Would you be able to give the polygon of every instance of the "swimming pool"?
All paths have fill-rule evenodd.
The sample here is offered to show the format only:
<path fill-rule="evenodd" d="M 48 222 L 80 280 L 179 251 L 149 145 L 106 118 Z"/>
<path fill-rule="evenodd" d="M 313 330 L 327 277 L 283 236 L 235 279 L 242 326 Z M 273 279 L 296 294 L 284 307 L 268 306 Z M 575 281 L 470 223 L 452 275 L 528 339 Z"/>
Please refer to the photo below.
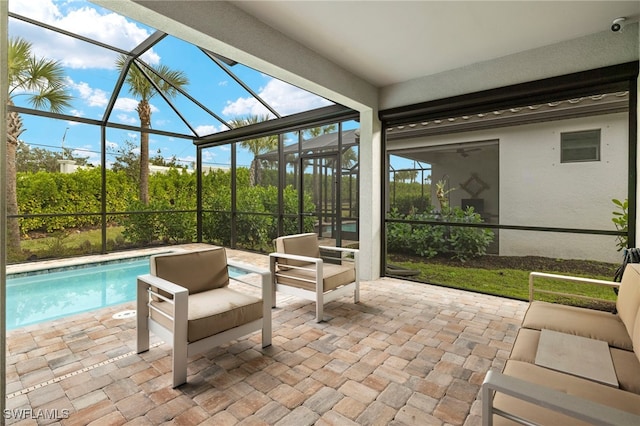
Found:
<path fill-rule="evenodd" d="M 113 261 L 108 263 L 95 263 L 65 268 L 49 269 L 45 271 L 7 275 L 6 292 L 6 329 L 10 330 L 25 326 L 132 301 L 136 299 L 136 276 L 149 273 L 149 259 L 139 257 L 126 260 Z M 229 275 L 236 276 L 241 275 L 242 271 L 230 268 Z"/>

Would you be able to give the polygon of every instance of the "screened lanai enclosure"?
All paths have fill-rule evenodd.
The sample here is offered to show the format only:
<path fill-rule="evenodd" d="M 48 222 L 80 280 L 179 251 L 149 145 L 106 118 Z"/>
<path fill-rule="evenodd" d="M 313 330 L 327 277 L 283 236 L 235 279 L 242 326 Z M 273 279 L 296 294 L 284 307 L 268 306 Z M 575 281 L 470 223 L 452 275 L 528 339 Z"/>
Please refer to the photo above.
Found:
<path fill-rule="evenodd" d="M 279 235 L 310 231 L 338 246 L 358 243 L 358 113 L 226 58 L 89 3 L 58 3 L 66 15 L 92 21 L 82 33 L 70 31 L 69 21 L 31 8 L 25 2 L 9 1 L 10 58 L 15 66 L 10 74 L 8 169 L 8 263 L 109 252 L 153 245 L 204 242 L 263 252 L 271 251 L 271 241 Z"/>
<path fill-rule="evenodd" d="M 636 246 L 637 62 L 628 63 L 380 111 L 381 138 L 370 123 L 360 129 L 360 113 L 255 70 L 233 60 L 87 2 L 53 2 L 55 10 L 37 10 L 30 2 L 9 1 L 9 51 L 11 60 L 7 158 L 8 263 L 111 252 L 149 246 L 202 242 L 267 253 L 275 236 L 313 231 L 327 244 L 358 245 L 363 229 L 373 270 L 427 282 L 526 299 L 526 274 L 533 269 L 611 278 L 626 248 Z M 372 179 L 362 182 L 370 193 L 359 190 L 361 169 Z M 360 145 L 360 131 L 368 136 L 370 145 Z M 375 212 L 360 224 L 359 214 Z"/>
<path fill-rule="evenodd" d="M 612 279 L 623 258 L 625 247 L 635 247 L 634 235 L 635 199 L 636 148 L 635 143 L 635 85 L 636 65 L 612 67 L 606 74 L 612 81 L 604 82 L 600 71 L 548 81 L 548 94 L 540 95 L 537 83 L 485 93 L 422 105 L 412 116 L 403 110 L 381 112 L 387 119 L 385 129 L 388 178 L 386 188 L 385 225 L 387 274 L 413 277 L 421 281 L 527 299 L 527 272 L 538 270 Z M 612 291 L 606 297 L 613 299 Z"/>

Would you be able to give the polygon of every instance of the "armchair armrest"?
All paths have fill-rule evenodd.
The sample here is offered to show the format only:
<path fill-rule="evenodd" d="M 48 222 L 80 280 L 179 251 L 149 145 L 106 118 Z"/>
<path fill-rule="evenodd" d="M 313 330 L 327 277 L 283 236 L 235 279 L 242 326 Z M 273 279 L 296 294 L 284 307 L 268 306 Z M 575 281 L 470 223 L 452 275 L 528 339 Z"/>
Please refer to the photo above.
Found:
<path fill-rule="evenodd" d="M 227 265 L 241 270 L 260 275 L 261 279 L 261 283 L 263 304 L 269 307 L 271 306 L 272 288 L 273 285 L 271 277 L 271 271 L 255 266 L 255 265 L 232 259 L 227 259 Z M 238 278 L 230 277 L 230 279 L 250 285 L 252 284 Z"/>
<path fill-rule="evenodd" d="M 186 342 L 188 325 L 187 321 L 188 309 L 188 289 L 156 276 L 149 274 L 137 276 L 137 352 L 140 353 L 149 349 L 149 333 L 150 309 L 171 320 L 173 325 L 172 333 L 175 339 Z M 150 299 L 152 295 L 162 300 L 173 305 L 173 317 L 164 312 L 152 306 Z M 168 298 L 157 292 L 150 291 L 152 286 L 173 296 L 173 298 Z M 165 334 L 160 334 L 165 340 L 170 336 Z M 162 333 L 158 327 L 157 331 Z"/>
<path fill-rule="evenodd" d="M 549 279 L 569 282 L 599 285 L 614 288 L 618 288 L 620 284 L 619 282 L 579 277 L 564 275 L 536 272 L 531 272 L 529 275 L 529 300 L 531 303 L 534 299 L 534 290 L 535 292 L 534 281 L 537 278 Z M 573 295 L 545 290 L 538 290 L 536 292 L 556 294 L 565 296 L 586 298 L 585 296 Z"/>
<path fill-rule="evenodd" d="M 323 260 L 320 258 L 291 254 L 275 252 L 269 254 L 271 259 L 279 259 L 279 258 L 304 262 L 311 263 L 319 263 Z M 287 265 L 287 268 L 295 268 L 295 265 Z"/>
<path fill-rule="evenodd" d="M 331 261 L 336 262 L 349 262 L 355 265 L 356 270 L 358 270 L 359 258 L 359 249 L 356 249 L 341 247 L 323 246 L 319 246 L 319 250 L 324 250 L 328 252 L 337 252 L 336 256 L 326 255 L 321 255 L 322 258 L 331 263 Z M 346 257 L 342 256 L 345 254 L 349 254 L 353 255 L 353 258 Z"/>
<path fill-rule="evenodd" d="M 607 425 L 640 424 L 640 416 L 589 400 L 588 400 L 543 386 L 505 375 L 491 369 L 487 374 L 482 386 L 482 426 L 491 426 L 493 422 L 493 414 L 498 415 L 522 424 L 534 424 L 519 416 L 493 407 L 493 399 L 494 393 L 501 393 L 533 404 L 592 424 Z"/>
<path fill-rule="evenodd" d="M 307 283 L 312 283 L 318 287 L 322 276 L 322 270 L 324 262 L 322 258 L 275 252 L 269 254 L 270 270 L 272 274 L 273 294 L 273 301 L 275 304 L 275 294 L 276 286 L 278 283 L 278 278 L 283 276 Z M 301 277 L 291 277 L 287 271 L 293 271 L 296 270 L 302 270 L 313 271 L 315 276 L 313 280 Z M 308 263 L 310 265 L 300 266 L 299 265 L 283 264 L 281 268 L 276 269 L 276 265 L 279 261 L 279 259 L 285 259 Z M 317 291 L 320 291 L 321 286 Z"/>
<path fill-rule="evenodd" d="M 359 252 L 359 249 L 348 248 L 344 247 L 324 246 L 319 246 L 320 249 L 335 251 L 350 253 L 354 254 Z"/>
<path fill-rule="evenodd" d="M 138 289 L 140 289 L 143 285 L 145 293 L 148 288 L 152 286 L 164 291 L 174 296 L 178 294 L 185 293 L 188 295 L 188 289 L 164 279 L 150 274 L 147 274 L 138 276 Z M 167 299 L 161 295 L 158 295 L 160 298 Z"/>

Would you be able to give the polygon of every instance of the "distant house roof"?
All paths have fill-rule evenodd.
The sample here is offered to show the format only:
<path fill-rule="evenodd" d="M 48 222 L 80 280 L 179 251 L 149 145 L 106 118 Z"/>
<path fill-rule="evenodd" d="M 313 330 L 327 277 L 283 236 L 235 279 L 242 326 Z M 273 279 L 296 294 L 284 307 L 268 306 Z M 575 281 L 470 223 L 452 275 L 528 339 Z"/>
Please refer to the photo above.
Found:
<path fill-rule="evenodd" d="M 544 121 L 565 119 L 627 111 L 629 103 L 629 91 L 588 96 L 574 99 L 493 111 L 484 113 L 432 120 L 391 127 L 386 129 L 387 140 L 393 140 L 469 131 L 542 122 Z"/>
<path fill-rule="evenodd" d="M 339 140 L 338 132 L 334 132 L 320 135 L 314 138 L 303 140 L 301 152 L 304 154 L 311 154 L 330 151 L 337 151 Z M 343 150 L 359 143 L 359 129 L 346 130 L 342 132 L 342 138 L 341 145 Z M 257 156 L 258 159 L 274 161 L 278 159 L 278 150 L 274 150 Z M 284 151 L 285 155 L 298 153 L 298 144 L 294 143 L 284 147 Z"/>

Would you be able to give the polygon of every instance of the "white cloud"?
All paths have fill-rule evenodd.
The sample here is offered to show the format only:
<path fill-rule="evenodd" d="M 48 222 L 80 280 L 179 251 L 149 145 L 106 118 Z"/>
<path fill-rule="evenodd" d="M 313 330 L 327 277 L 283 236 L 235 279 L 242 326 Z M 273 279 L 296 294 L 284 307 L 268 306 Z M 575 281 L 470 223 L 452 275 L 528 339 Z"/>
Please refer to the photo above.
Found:
<path fill-rule="evenodd" d="M 216 126 L 212 125 L 201 125 L 194 128 L 197 134 L 201 136 L 208 135 L 218 132 Z"/>
<path fill-rule="evenodd" d="M 150 36 L 149 31 L 119 15 L 104 9 L 98 9 L 83 2 L 81 7 L 74 6 L 75 2 L 55 3 L 51 0 L 10 1 L 11 11 L 56 27 L 124 49 L 131 49 Z M 12 36 L 20 36 L 30 41 L 36 56 L 54 59 L 71 68 L 114 69 L 117 53 L 50 31 L 20 21 L 12 20 L 10 32 Z M 152 65 L 159 64 L 159 56 L 151 50 L 142 57 Z"/>
<path fill-rule="evenodd" d="M 55 22 L 55 20 L 60 19 L 62 16 L 57 6 L 53 4 L 53 2 L 49 0 L 32 0 L 30 1 L 11 1 L 9 4 L 9 10 L 12 12 L 29 17 L 47 23 Z"/>
<path fill-rule="evenodd" d="M 136 117 L 131 116 L 123 113 L 121 113 L 116 116 L 120 121 L 126 124 L 135 125 L 137 125 L 139 121 L 140 120 Z"/>
<path fill-rule="evenodd" d="M 276 79 L 271 79 L 266 85 L 258 94 L 263 100 L 281 114 L 286 115 L 309 110 L 332 104 L 325 99 L 286 83 Z M 229 101 L 223 110 L 223 114 L 233 117 L 238 117 L 250 115 L 260 115 L 269 114 L 269 111 L 253 97 L 247 97 L 245 98 L 239 98 L 233 102 Z"/>
<path fill-rule="evenodd" d="M 103 107 L 107 105 L 109 100 L 107 92 L 101 89 L 97 89 L 90 87 L 89 83 L 83 82 L 75 83 L 71 78 L 67 78 L 67 84 L 70 88 L 78 93 L 80 99 L 81 99 L 90 107 Z"/>
<path fill-rule="evenodd" d="M 132 98 L 122 97 L 118 97 L 114 105 L 114 111 L 118 111 L 130 113 L 134 112 L 137 114 L 136 110 L 138 106 L 139 102 L 138 100 Z M 151 104 L 151 112 L 154 113 L 159 112 L 159 109 L 155 105 Z"/>
<path fill-rule="evenodd" d="M 115 103 L 114 110 L 126 112 L 135 112 L 138 105 L 139 101 L 132 98 L 118 98 Z"/>
<path fill-rule="evenodd" d="M 84 117 L 84 112 L 80 110 L 75 109 L 71 109 L 70 112 L 71 115 L 75 117 Z M 74 121 L 70 121 L 69 120 L 68 125 L 79 125 L 80 123 Z"/>
<path fill-rule="evenodd" d="M 199 136 L 203 136 L 212 134 L 227 130 L 229 129 L 224 125 L 220 124 L 219 126 L 211 125 L 200 125 L 195 127 L 195 131 Z"/>

